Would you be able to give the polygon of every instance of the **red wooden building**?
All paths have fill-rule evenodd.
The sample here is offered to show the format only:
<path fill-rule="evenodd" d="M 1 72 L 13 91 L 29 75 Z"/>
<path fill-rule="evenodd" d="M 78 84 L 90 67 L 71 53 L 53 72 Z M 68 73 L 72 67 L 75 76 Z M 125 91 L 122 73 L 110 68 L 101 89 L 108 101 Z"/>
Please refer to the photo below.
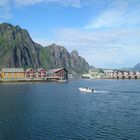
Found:
<path fill-rule="evenodd" d="M 25 73 L 26 77 L 26 78 L 31 79 L 37 78 L 36 77 L 36 71 L 34 69 L 30 68 L 28 69 L 27 69 Z"/>
<path fill-rule="evenodd" d="M 45 79 L 47 74 L 46 75 L 46 70 L 42 68 L 38 69 L 37 70 L 37 78 L 41 79 Z"/>
<path fill-rule="evenodd" d="M 66 69 L 64 68 L 60 68 L 56 69 L 51 69 L 48 71 L 47 72 L 47 78 L 61 79 L 68 79 L 68 73 Z"/>

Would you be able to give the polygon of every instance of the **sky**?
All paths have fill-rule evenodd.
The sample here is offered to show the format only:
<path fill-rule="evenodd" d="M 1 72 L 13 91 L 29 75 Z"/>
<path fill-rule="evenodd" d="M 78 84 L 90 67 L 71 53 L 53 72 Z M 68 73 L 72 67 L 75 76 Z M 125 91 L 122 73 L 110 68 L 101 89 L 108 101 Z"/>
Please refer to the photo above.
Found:
<path fill-rule="evenodd" d="M 0 0 L 0 23 L 7 22 L 12 24 L 21 26 L 21 28 L 27 29 L 31 36 L 34 41 L 39 43 L 45 46 L 54 43 L 64 46 L 70 52 L 73 50 L 77 50 L 81 56 L 85 58 L 90 65 L 101 68 L 112 68 L 133 67 L 135 64 L 140 62 L 140 0 Z"/>

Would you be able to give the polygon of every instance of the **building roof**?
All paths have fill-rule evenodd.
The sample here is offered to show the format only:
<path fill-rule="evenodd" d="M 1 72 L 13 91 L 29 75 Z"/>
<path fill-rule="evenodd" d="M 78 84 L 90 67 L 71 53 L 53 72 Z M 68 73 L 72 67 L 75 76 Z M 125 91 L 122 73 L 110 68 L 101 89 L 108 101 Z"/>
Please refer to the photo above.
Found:
<path fill-rule="evenodd" d="M 46 72 L 48 73 L 56 73 L 64 69 L 67 70 L 64 68 L 59 68 L 55 69 L 51 69 Z"/>
<path fill-rule="evenodd" d="M 26 69 L 26 72 L 33 70 L 35 70 L 33 68 L 30 68 Z"/>
<path fill-rule="evenodd" d="M 47 70 L 43 68 L 41 68 L 37 69 L 38 72 L 42 70 L 46 70 L 45 71 Z"/>
<path fill-rule="evenodd" d="M 3 67 L 2 72 L 9 72 L 7 73 L 14 72 L 24 72 L 24 69 L 22 68 L 4 68 Z"/>
<path fill-rule="evenodd" d="M 115 71 L 110 69 L 106 69 L 102 71 L 105 73 L 108 73 L 113 72 Z"/>

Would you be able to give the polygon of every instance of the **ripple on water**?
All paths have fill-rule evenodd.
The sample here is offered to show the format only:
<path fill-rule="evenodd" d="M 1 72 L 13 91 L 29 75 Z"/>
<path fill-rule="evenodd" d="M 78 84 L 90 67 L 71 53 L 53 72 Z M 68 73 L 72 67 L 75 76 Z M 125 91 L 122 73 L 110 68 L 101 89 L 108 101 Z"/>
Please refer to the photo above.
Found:
<path fill-rule="evenodd" d="M 33 84 L 4 84 L 0 85 L 0 140 L 12 140 L 10 139 L 19 140 L 31 140 L 29 139 L 38 140 L 44 140 L 49 139 L 54 140 L 58 139 L 63 140 L 75 139 L 76 140 L 105 140 L 103 139 L 110 140 L 122 139 L 131 140 L 138 140 L 140 137 L 140 132 L 139 134 L 140 126 L 140 81 L 120 81 L 114 80 L 110 81 L 106 80 L 79 80 L 75 81 L 71 81 L 67 84 L 49 83 Z M 81 94 L 77 89 L 85 85 L 93 86 L 97 90 L 92 94 Z"/>

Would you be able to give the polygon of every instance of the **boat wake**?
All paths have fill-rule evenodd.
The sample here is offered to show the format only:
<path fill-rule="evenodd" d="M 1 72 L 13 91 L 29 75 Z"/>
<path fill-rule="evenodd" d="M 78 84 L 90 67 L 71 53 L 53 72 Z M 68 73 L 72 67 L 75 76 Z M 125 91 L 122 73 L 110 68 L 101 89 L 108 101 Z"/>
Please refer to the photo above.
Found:
<path fill-rule="evenodd" d="M 105 90 L 101 91 L 96 91 L 96 90 L 93 92 L 98 93 L 111 93 L 108 91 L 103 91 Z"/>
<path fill-rule="evenodd" d="M 93 92 L 98 93 L 106 93 L 115 94 L 113 93 L 117 94 L 124 93 L 122 94 L 127 93 L 140 93 L 140 91 L 107 91 L 101 90 L 103 91 L 96 91 L 96 90 Z"/>

